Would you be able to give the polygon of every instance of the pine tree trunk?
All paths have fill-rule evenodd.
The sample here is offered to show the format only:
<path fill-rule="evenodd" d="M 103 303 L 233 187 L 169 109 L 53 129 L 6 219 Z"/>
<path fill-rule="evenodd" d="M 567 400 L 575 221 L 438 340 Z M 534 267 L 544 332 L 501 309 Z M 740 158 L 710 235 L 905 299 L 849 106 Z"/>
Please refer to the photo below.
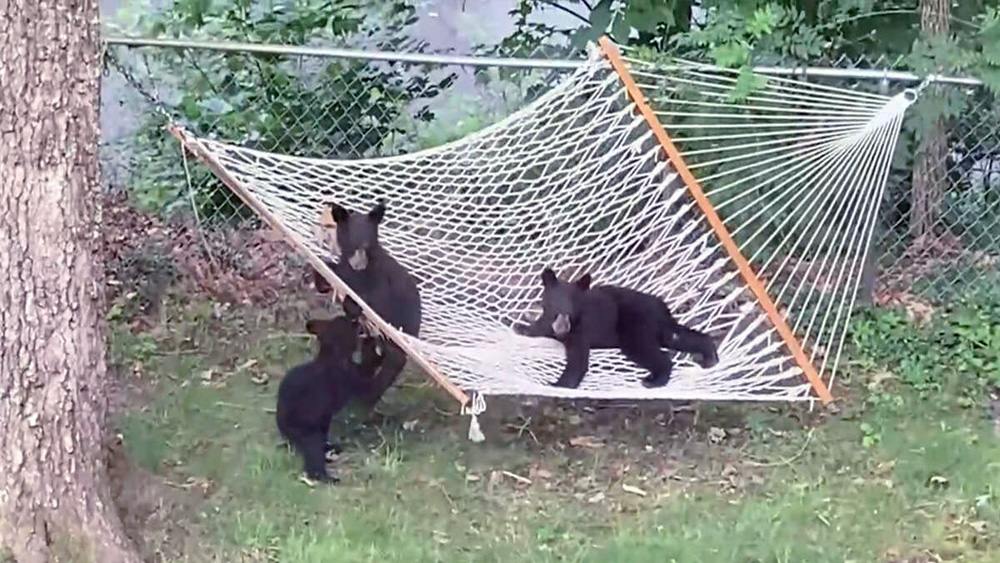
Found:
<path fill-rule="evenodd" d="M 97 1 L 41 2 L 34 0 L 5 0 L 0 3 L 0 211 L 0 509 L 0 549 L 21 563 L 56 561 L 134 562 L 140 559 L 125 534 L 107 483 L 107 450 L 104 439 L 108 409 L 103 318 L 103 280 L 97 224 L 99 179 L 98 148 L 98 97 L 101 71 Z"/>
<path fill-rule="evenodd" d="M 911 236 L 917 241 L 926 236 L 933 235 L 935 227 L 940 219 L 941 207 L 947 181 L 946 159 L 947 153 L 947 132 L 943 119 L 938 119 L 925 131 L 916 155 L 912 179 L 912 196 L 909 226 Z M 920 0 L 921 31 L 926 36 L 948 35 L 949 31 L 950 2 L 946 0 Z M 933 87 L 927 90 L 927 95 L 938 95 Z"/>

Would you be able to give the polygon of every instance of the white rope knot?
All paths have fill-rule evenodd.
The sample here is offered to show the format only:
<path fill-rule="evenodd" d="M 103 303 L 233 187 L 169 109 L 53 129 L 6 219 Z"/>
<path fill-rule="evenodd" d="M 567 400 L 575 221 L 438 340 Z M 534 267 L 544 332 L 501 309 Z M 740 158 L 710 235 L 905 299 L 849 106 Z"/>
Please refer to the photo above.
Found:
<path fill-rule="evenodd" d="M 486 409 L 486 405 L 485 400 L 480 393 L 475 392 L 471 400 L 465 405 L 463 405 L 461 415 L 471 414 L 470 426 L 468 436 L 469 440 L 475 443 L 480 443 L 484 441 L 485 437 L 480 428 L 478 420 L 478 415 L 482 414 Z"/>

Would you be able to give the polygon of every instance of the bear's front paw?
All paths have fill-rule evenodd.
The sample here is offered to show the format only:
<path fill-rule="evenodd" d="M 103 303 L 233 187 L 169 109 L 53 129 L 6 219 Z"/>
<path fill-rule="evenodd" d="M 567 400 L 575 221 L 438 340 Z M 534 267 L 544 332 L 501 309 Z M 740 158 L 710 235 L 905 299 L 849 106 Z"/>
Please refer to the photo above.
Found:
<path fill-rule="evenodd" d="M 339 477 L 331 475 L 326 472 L 308 477 L 313 481 L 328 484 L 335 484 L 340 482 Z"/>
<path fill-rule="evenodd" d="M 309 475 L 311 474 L 305 473 L 300 474 L 299 480 L 311 488 L 316 487 L 319 483 L 330 485 L 336 484 L 340 481 L 338 477 L 331 476 L 326 473 Z"/>
<path fill-rule="evenodd" d="M 574 389 L 578 388 L 580 382 L 575 382 L 568 378 L 562 377 L 554 383 L 554 386 L 559 387 L 565 388 Z"/>
<path fill-rule="evenodd" d="M 515 333 L 522 336 L 527 336 L 528 326 L 530 325 L 519 324 L 515 324 L 512 328 Z"/>
<path fill-rule="evenodd" d="M 662 387 L 668 384 L 670 380 L 670 375 L 655 377 L 651 375 L 646 377 L 641 380 L 643 386 L 647 388 L 653 388 Z"/>
<path fill-rule="evenodd" d="M 700 355 L 698 359 L 698 364 L 704 369 L 713 367 L 718 364 L 719 360 L 717 353 L 713 353 L 710 355 Z"/>
<path fill-rule="evenodd" d="M 360 319 L 363 314 L 361 307 L 354 300 L 347 296 L 342 303 L 342 309 L 347 317 L 352 320 Z"/>

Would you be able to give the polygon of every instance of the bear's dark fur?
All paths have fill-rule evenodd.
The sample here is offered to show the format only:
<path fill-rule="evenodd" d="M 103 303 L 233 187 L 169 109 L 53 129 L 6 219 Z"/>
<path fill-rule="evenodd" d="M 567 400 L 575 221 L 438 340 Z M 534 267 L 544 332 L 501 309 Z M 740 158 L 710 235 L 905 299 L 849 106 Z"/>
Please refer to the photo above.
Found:
<path fill-rule="evenodd" d="M 340 253 L 339 263 L 324 260 L 328 267 L 379 314 L 385 321 L 412 336 L 418 336 L 421 322 L 421 301 L 416 279 L 379 244 L 378 227 L 385 214 L 386 204 L 380 201 L 367 213 L 349 212 L 336 203 L 327 203 L 336 224 L 336 238 Z M 406 354 L 391 341 L 387 340 L 376 345 L 382 350 L 382 357 L 375 359 L 379 366 L 363 366 L 367 369 L 378 371 L 371 387 L 362 399 L 370 407 L 374 406 L 389 387 L 393 384 L 406 363 Z M 348 317 L 356 320 L 361 314 L 361 308 L 348 296 L 344 301 L 343 308 Z M 314 270 L 314 281 L 318 292 L 325 293 L 331 289 L 325 279 Z"/>
<path fill-rule="evenodd" d="M 716 346 L 708 335 L 681 325 L 675 320 L 666 304 L 657 297 L 631 289 L 606 285 L 590 286 L 591 274 L 585 274 L 573 283 L 560 280 L 549 267 L 542 272 L 543 290 L 541 315 L 532 325 L 515 325 L 515 332 L 526 336 L 555 338 L 565 344 L 567 365 L 555 386 L 577 388 L 588 370 L 589 350 L 615 348 L 641 367 L 650 371 L 650 375 L 642 380 L 645 387 L 665 386 L 669 381 L 673 365 L 670 355 L 660 348 L 665 348 L 699 355 L 698 364 L 707 368 L 719 363 Z"/>
<path fill-rule="evenodd" d="M 339 453 L 339 445 L 327 441 L 331 419 L 353 399 L 370 393 L 371 373 L 365 371 L 365 361 L 359 366 L 352 361 L 352 355 L 358 343 L 357 335 L 360 327 L 344 315 L 330 320 L 308 320 L 305 329 L 317 337 L 319 349 L 315 359 L 294 367 L 286 374 L 279 385 L 277 396 L 276 420 L 279 433 L 303 456 L 305 473 L 309 478 L 325 482 L 334 482 L 325 469 L 326 452 L 332 450 Z M 362 354 L 368 365 L 374 364 L 374 348 L 362 347 Z"/>

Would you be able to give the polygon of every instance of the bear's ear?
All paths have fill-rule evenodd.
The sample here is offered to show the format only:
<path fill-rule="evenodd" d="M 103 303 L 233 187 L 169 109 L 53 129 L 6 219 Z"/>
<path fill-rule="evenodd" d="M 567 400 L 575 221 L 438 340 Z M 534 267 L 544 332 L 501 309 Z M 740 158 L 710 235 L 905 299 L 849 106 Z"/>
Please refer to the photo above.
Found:
<path fill-rule="evenodd" d="M 580 277 L 576 280 L 575 285 L 579 288 L 583 290 L 589 290 L 591 283 L 591 273 L 585 273 Z"/>
<path fill-rule="evenodd" d="M 328 319 L 309 319 L 306 323 L 306 331 L 318 337 L 330 331 L 332 327 L 332 321 Z"/>
<path fill-rule="evenodd" d="M 369 211 L 368 216 L 371 221 L 375 224 L 379 224 L 382 220 L 384 216 L 386 209 L 386 204 L 384 200 L 379 200 L 373 208 Z"/>
<path fill-rule="evenodd" d="M 314 335 L 318 335 L 320 330 L 320 321 L 315 319 L 308 319 L 305 325 L 306 331 Z"/>
<path fill-rule="evenodd" d="M 338 204 L 334 202 L 327 202 L 327 206 L 329 207 L 330 211 L 335 223 L 339 224 L 344 222 L 348 220 L 349 215 L 348 211 Z"/>
<path fill-rule="evenodd" d="M 541 275 L 542 282 L 544 287 L 548 288 L 552 287 L 556 285 L 558 281 L 556 275 L 552 269 L 547 266 L 543 271 Z"/>

